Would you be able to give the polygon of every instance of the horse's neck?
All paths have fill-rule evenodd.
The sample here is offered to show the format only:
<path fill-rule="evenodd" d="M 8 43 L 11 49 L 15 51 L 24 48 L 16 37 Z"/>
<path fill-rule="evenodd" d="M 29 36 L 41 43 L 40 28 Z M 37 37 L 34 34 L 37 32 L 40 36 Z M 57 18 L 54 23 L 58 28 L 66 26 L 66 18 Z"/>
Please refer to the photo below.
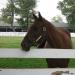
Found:
<path fill-rule="evenodd" d="M 46 48 L 60 48 L 61 47 L 59 42 L 57 45 L 57 41 L 58 43 L 60 39 L 61 42 L 60 38 L 60 34 L 59 31 L 54 25 L 47 21 L 43 21 L 46 23 L 44 24 L 46 27 L 46 38 L 45 36 L 47 43 L 48 44 L 44 44 L 48 47 Z"/>
<path fill-rule="evenodd" d="M 59 47 L 59 45 L 57 45 L 57 42 L 58 42 L 58 36 L 59 36 L 58 31 L 51 23 L 49 26 L 47 25 L 47 37 L 46 38 L 48 39 L 46 40 L 47 42 L 46 46 L 48 46 L 48 48 L 56 48 L 56 47 Z M 58 35 L 58 36 L 57 35 Z"/>

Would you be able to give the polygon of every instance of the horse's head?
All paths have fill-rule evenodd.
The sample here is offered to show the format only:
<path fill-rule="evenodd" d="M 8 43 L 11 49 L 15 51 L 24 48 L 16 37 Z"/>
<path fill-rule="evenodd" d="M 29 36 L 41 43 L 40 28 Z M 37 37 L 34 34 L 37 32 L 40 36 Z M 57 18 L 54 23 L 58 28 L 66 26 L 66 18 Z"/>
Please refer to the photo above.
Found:
<path fill-rule="evenodd" d="M 21 45 L 23 50 L 28 51 L 29 51 L 30 48 L 33 44 L 38 42 L 39 40 L 40 39 L 41 39 L 44 31 L 46 31 L 46 29 L 44 25 L 43 19 L 40 13 L 39 12 L 38 17 L 34 14 L 33 13 L 34 21 L 34 22 L 29 29 L 27 33 L 27 34 L 22 41 Z"/>

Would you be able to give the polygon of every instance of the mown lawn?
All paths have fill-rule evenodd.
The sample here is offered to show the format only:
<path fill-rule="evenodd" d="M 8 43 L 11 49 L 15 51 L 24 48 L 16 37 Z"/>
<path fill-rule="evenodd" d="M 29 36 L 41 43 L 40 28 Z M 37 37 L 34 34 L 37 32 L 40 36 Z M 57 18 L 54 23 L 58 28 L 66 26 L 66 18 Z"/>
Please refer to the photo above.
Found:
<path fill-rule="evenodd" d="M 20 48 L 20 44 L 23 38 L 21 37 L 0 37 L 0 48 Z"/>
<path fill-rule="evenodd" d="M 72 44 L 74 49 L 75 49 L 75 38 L 74 37 L 70 40 L 72 40 Z"/>
<path fill-rule="evenodd" d="M 47 64 L 45 60 L 46 59 L 41 59 L 37 58 L 39 59 L 33 59 L 35 58 L 31 59 L 29 58 L 25 58 L 19 59 L 15 58 L 9 59 L 11 58 L 0 58 L 0 68 L 47 68 Z M 21 37 L 0 37 L 0 48 L 20 48 L 20 44 L 23 38 Z M 69 65 L 70 68 L 75 68 L 75 59 L 71 59 Z M 72 38 L 73 48 L 75 48 L 75 38 Z"/>

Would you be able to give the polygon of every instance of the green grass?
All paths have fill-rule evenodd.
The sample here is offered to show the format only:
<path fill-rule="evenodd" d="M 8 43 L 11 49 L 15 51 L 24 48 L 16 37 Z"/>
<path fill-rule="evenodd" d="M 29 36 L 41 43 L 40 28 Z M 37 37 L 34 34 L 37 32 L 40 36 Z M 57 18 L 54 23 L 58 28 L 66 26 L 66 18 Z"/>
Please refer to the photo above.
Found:
<path fill-rule="evenodd" d="M 32 58 L 34 59 L 27 58 L 24 58 L 20 59 L 14 58 L 10 59 L 12 58 L 0 58 L 0 68 L 47 68 L 47 64 L 45 59 L 40 59 L 39 58 L 37 59 Z M 0 37 L 0 48 L 20 48 L 20 44 L 23 38 L 21 37 Z M 70 68 L 75 68 L 75 59 L 71 59 L 69 65 Z M 75 38 L 72 38 L 73 48 L 75 48 Z"/>
<path fill-rule="evenodd" d="M 36 59 L 32 59 L 28 58 L 30 59 L 25 58 L 25 59 L 23 58 L 21 59 L 22 58 L 18 59 L 14 58 L 16 59 L 12 58 L 13 59 L 7 58 L 4 58 L 0 59 L 0 68 L 46 68 L 47 67 L 47 63 L 46 63 L 45 59 L 38 59 L 40 58 Z"/>
<path fill-rule="evenodd" d="M 72 40 L 72 44 L 74 49 L 75 49 L 75 38 L 74 37 L 70 40 Z"/>
<path fill-rule="evenodd" d="M 0 48 L 20 48 L 20 44 L 23 38 L 21 37 L 0 37 Z"/>

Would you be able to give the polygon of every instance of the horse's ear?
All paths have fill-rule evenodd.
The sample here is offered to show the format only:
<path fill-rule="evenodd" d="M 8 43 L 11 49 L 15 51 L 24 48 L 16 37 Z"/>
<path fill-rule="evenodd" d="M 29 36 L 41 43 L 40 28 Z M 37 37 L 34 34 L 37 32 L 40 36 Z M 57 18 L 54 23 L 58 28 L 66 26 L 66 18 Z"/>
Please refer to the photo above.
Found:
<path fill-rule="evenodd" d="M 34 19 L 38 19 L 36 15 L 33 13 L 33 15 Z"/>
<path fill-rule="evenodd" d="M 39 19 L 42 20 L 42 17 L 39 11 L 38 16 L 39 14 Z"/>

